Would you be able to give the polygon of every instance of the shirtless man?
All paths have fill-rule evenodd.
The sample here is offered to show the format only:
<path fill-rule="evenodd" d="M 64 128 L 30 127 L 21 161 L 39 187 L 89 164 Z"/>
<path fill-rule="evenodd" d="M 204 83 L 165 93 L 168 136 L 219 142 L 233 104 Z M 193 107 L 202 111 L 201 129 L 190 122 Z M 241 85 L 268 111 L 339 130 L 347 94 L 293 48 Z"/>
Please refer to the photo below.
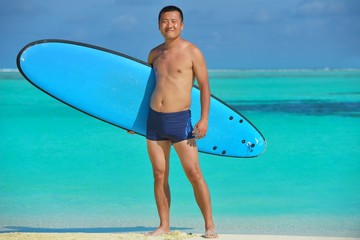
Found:
<path fill-rule="evenodd" d="M 187 177 L 193 187 L 195 198 L 205 220 L 205 238 L 217 238 L 215 227 L 212 217 L 212 211 L 208 187 L 204 179 L 199 164 L 196 140 L 205 137 L 208 126 L 208 117 L 210 101 L 210 93 L 206 63 L 200 50 L 189 42 L 181 38 L 181 32 L 184 27 L 182 10 L 174 6 L 169 6 L 162 9 L 159 14 L 159 29 L 164 39 L 164 43 L 151 50 L 147 62 L 152 65 L 156 75 L 156 85 L 151 98 L 147 127 L 147 145 L 149 157 L 152 164 L 154 180 L 154 192 L 161 226 L 147 235 L 159 235 L 170 232 L 170 221 L 169 217 L 170 201 L 170 190 L 168 181 L 170 149 L 172 144 L 175 148 Z M 201 118 L 193 128 L 191 124 L 191 114 L 190 110 L 192 89 L 195 77 L 197 80 L 201 95 Z"/>

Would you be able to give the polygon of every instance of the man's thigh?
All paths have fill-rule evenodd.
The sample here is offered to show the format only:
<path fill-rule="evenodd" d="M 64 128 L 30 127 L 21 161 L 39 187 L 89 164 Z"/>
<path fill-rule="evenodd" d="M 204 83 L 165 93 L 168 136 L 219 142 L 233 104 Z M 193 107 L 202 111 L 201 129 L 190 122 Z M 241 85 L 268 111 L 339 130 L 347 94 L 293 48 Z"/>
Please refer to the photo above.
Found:
<path fill-rule="evenodd" d="M 195 139 L 191 139 L 189 140 L 185 140 L 174 144 L 174 147 L 180 159 L 180 160 L 185 172 L 190 171 L 196 171 L 200 170 L 198 158 L 198 150 L 196 146 Z"/>
<path fill-rule="evenodd" d="M 165 141 L 158 141 L 146 140 L 147 142 L 147 147 L 150 160 L 152 164 L 154 172 L 155 171 L 168 171 L 169 165 L 170 152 L 171 142 L 167 140 Z"/>

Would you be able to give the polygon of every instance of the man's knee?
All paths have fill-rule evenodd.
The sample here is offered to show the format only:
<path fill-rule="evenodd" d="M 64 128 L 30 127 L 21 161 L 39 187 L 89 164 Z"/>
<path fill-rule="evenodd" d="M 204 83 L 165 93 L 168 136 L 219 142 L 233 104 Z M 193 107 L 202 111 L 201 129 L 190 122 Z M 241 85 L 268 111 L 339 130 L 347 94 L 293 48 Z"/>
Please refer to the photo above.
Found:
<path fill-rule="evenodd" d="M 186 171 L 186 175 L 187 177 L 191 183 L 195 183 L 199 182 L 203 180 L 203 177 L 201 172 L 200 169 L 196 168 L 192 168 L 194 169 L 190 169 Z"/>
<path fill-rule="evenodd" d="M 166 171 L 162 169 L 154 169 L 153 172 L 154 181 L 156 182 L 160 181 L 162 182 L 166 180 Z"/>

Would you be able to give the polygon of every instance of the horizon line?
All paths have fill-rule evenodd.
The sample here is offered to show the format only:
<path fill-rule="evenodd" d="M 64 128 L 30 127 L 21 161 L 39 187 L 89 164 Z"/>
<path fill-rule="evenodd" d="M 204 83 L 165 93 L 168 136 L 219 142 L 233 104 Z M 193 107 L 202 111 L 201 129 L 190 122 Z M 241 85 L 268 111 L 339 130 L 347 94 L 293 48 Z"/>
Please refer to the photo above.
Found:
<path fill-rule="evenodd" d="M 338 70 L 355 71 L 359 71 L 360 67 L 340 67 L 330 68 L 332 67 L 317 68 L 313 67 L 315 68 L 208 68 L 208 71 L 211 72 L 232 71 L 245 71 L 243 72 L 250 71 L 265 71 L 263 72 L 270 71 L 331 71 Z M 16 68 L 0 68 L 0 72 L 18 72 L 20 71 Z"/>

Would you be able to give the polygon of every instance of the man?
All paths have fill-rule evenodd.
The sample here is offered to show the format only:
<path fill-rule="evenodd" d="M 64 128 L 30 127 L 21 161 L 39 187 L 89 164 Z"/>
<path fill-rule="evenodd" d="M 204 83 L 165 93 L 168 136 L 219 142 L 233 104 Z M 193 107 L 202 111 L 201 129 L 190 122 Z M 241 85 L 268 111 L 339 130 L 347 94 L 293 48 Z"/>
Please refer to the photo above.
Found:
<path fill-rule="evenodd" d="M 197 203 L 205 220 L 205 238 L 217 238 L 215 227 L 212 217 L 212 212 L 209 191 L 200 168 L 198 158 L 198 152 L 195 139 L 205 138 L 208 126 L 208 117 L 210 101 L 210 93 L 206 63 L 200 50 L 191 43 L 181 38 L 181 32 L 184 27 L 182 10 L 174 6 L 167 6 L 159 12 L 159 29 L 164 39 L 163 43 L 151 50 L 147 62 L 152 65 L 156 76 L 156 85 L 151 98 L 146 134 L 148 154 L 152 164 L 154 179 L 154 192 L 161 226 L 147 235 L 155 236 L 170 232 L 169 210 L 170 206 L 170 189 L 168 181 L 169 173 L 169 161 L 171 144 L 175 148 L 187 177 L 192 185 Z M 201 95 L 201 118 L 193 128 L 191 124 L 191 114 L 190 110 L 191 100 L 191 91 L 196 77 Z"/>

